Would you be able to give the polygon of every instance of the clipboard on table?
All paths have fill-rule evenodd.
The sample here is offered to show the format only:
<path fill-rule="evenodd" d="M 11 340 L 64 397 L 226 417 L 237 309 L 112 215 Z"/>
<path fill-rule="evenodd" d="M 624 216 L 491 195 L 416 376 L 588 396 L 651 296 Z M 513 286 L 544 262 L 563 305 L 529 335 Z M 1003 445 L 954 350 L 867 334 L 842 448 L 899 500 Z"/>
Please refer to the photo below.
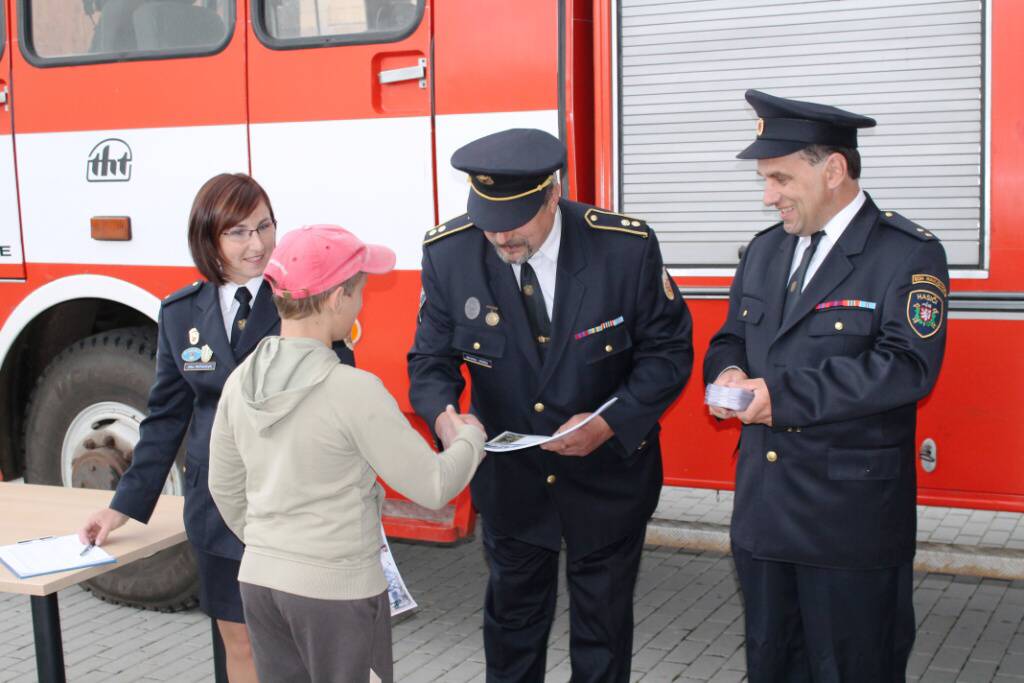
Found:
<path fill-rule="evenodd" d="M 70 535 L 32 539 L 0 547 L 0 561 L 16 576 L 21 579 L 108 564 L 117 562 L 115 558 L 99 547 L 82 545 L 75 533 Z"/>

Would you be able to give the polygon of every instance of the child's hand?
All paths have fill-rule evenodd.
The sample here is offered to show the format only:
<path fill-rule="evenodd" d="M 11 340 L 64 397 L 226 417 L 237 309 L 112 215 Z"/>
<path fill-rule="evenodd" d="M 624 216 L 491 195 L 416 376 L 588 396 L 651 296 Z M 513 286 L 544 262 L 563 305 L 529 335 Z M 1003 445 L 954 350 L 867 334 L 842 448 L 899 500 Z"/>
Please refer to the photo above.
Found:
<path fill-rule="evenodd" d="M 457 413 L 454 407 L 449 404 L 446 408 L 444 415 L 450 422 L 452 429 L 451 439 L 453 440 L 458 429 L 464 425 L 469 425 L 479 429 L 486 439 L 484 427 L 476 417 L 471 414 L 461 414 Z M 446 449 L 449 444 L 445 442 Z"/>

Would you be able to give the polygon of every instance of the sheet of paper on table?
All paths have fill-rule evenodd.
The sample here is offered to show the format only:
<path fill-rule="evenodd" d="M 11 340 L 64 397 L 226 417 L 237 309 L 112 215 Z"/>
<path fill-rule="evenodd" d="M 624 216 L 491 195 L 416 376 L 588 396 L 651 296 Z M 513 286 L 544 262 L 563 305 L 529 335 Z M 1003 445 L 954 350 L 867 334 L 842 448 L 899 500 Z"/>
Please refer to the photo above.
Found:
<path fill-rule="evenodd" d="M 116 562 L 115 558 L 99 547 L 88 548 L 79 542 L 77 534 L 70 535 L 32 539 L 0 547 L 0 561 L 13 573 L 21 579 Z"/>
<path fill-rule="evenodd" d="M 534 435 L 526 435 L 508 431 L 503 432 L 485 444 L 485 450 L 489 452 L 508 452 L 537 446 L 565 436 L 581 428 L 617 401 L 617 397 L 612 397 L 581 422 L 564 431 L 550 436 Z"/>

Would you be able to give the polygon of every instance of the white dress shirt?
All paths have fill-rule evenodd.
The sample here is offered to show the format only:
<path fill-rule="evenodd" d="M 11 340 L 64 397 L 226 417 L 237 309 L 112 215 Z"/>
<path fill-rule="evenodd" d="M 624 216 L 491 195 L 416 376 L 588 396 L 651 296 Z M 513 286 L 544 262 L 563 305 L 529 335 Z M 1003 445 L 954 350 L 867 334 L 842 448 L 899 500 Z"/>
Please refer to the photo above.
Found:
<path fill-rule="evenodd" d="M 228 282 L 220 286 L 218 291 L 219 295 L 219 301 L 222 314 L 225 331 L 229 340 L 231 336 L 231 327 L 239 307 L 239 303 L 235 298 L 235 293 L 239 288 L 243 286 L 247 288 L 252 296 L 250 303 L 250 307 L 254 304 L 258 292 L 263 282 L 262 275 L 250 280 L 243 285 Z"/>
<path fill-rule="evenodd" d="M 560 209 L 556 208 L 553 227 L 547 238 L 538 250 L 528 261 L 536 273 L 543 297 L 549 320 L 553 321 L 553 308 L 557 275 L 557 267 L 561 235 L 562 230 Z M 521 283 L 521 266 L 517 264 L 512 264 L 517 283 Z"/>
<path fill-rule="evenodd" d="M 861 189 L 854 199 L 845 207 L 838 212 L 823 228 L 824 233 L 808 266 L 802 291 L 806 288 L 834 245 L 838 242 L 846 228 L 866 201 L 865 193 Z M 804 253 L 811 243 L 811 235 L 799 237 L 787 279 L 789 281 L 797 269 Z"/>

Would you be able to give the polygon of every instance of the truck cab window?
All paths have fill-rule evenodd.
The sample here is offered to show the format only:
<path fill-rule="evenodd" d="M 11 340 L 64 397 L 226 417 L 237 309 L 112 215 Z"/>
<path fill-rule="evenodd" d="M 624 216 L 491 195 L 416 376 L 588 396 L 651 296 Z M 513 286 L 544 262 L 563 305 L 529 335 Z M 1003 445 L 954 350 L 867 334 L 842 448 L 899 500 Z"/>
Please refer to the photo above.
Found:
<path fill-rule="evenodd" d="M 363 34 L 394 34 L 398 35 L 406 33 L 418 23 L 420 15 L 420 0 L 267 0 L 262 3 L 264 28 L 272 38 L 280 40 L 323 37 L 359 37 Z"/>
<path fill-rule="evenodd" d="M 30 49 L 40 60 L 103 61 L 185 54 L 214 50 L 226 41 L 232 21 L 232 2 L 228 0 L 83 0 L 72 2 L 65 0 L 27 0 L 30 33 Z"/>

